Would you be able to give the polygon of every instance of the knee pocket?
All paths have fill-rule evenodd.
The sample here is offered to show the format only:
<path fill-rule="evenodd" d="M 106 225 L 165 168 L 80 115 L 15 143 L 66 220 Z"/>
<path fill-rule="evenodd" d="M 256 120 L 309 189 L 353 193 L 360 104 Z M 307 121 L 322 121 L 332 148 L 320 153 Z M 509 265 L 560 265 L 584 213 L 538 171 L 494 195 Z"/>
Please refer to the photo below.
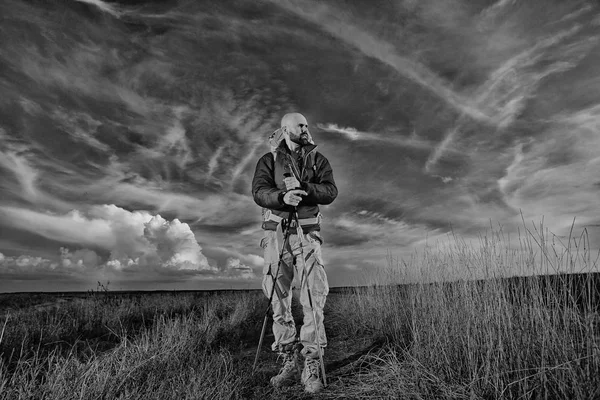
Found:
<path fill-rule="evenodd" d="M 313 291 L 315 297 L 320 296 L 324 297 L 328 295 L 329 289 L 327 277 L 323 266 L 318 262 L 314 267 L 312 272 L 313 276 L 313 282 L 311 290 Z"/>
<path fill-rule="evenodd" d="M 315 262 L 307 282 L 305 284 L 309 287 L 314 303 L 317 298 L 325 298 L 329 291 L 328 280 L 324 269 L 322 265 L 317 262 Z M 305 290 L 303 290 L 301 295 L 307 295 Z"/>
<path fill-rule="evenodd" d="M 260 242 L 260 246 L 263 250 L 264 266 L 263 271 L 265 274 L 268 270 L 269 266 L 276 265 L 278 261 L 278 254 L 277 249 L 278 245 L 277 238 L 275 232 L 268 231 L 265 237 L 262 238 Z"/>
<path fill-rule="evenodd" d="M 263 275 L 262 284 L 262 289 L 264 294 L 267 298 L 270 297 L 271 289 L 272 291 L 273 280 L 271 276 L 266 274 L 266 270 Z M 264 267 L 266 268 L 268 272 L 268 265 Z"/>
<path fill-rule="evenodd" d="M 313 304 L 316 308 L 321 310 L 324 308 L 326 301 L 326 295 L 316 294 L 314 295 L 313 296 Z"/>

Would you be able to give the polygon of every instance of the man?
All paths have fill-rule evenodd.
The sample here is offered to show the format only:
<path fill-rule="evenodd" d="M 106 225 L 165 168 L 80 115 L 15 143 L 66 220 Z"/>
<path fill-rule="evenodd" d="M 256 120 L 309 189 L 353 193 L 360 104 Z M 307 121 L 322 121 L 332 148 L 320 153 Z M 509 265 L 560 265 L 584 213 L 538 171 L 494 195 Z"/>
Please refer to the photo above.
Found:
<path fill-rule="evenodd" d="M 323 355 L 327 342 L 323 321 L 323 309 L 329 289 L 321 254 L 320 215 L 319 206 L 332 203 L 338 194 L 331 166 L 326 158 L 316 150 L 309 132 L 306 118 L 300 113 L 289 113 L 282 118 L 280 130 L 284 140 L 271 152 L 266 154 L 258 161 L 252 184 L 252 191 L 255 202 L 263 208 L 263 227 L 265 234 L 260 246 L 264 249 L 263 290 L 268 298 L 275 283 L 275 295 L 272 302 L 274 343 L 271 348 L 283 357 L 283 366 L 278 375 L 271 378 L 271 384 L 277 387 L 292 384 L 297 371 L 294 356 L 296 329 L 291 311 L 292 292 L 291 288 L 294 277 L 301 283 L 300 300 L 304 316 L 300 334 L 300 342 L 303 346 L 302 354 L 305 358 L 301 379 L 307 392 L 316 393 L 322 389 L 318 343 Z M 276 273 L 279 261 L 277 229 L 290 229 L 289 243 L 283 243 L 284 250 L 278 275 L 274 282 L 273 277 Z M 284 227 L 290 214 L 296 211 L 301 230 L 293 221 L 290 227 Z M 308 291 L 309 289 L 317 321 L 314 321 Z"/>

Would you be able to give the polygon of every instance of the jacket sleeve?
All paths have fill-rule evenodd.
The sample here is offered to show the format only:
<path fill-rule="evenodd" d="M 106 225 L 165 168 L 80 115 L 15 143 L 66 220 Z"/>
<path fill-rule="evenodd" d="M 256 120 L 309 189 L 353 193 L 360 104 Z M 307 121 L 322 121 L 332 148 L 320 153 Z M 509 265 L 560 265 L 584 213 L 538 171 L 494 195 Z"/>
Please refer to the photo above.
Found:
<path fill-rule="evenodd" d="M 258 162 L 255 171 L 252 183 L 252 193 L 255 203 L 262 207 L 277 210 L 285 208 L 285 204 L 283 202 L 283 196 L 286 192 L 279 189 L 274 181 L 273 160 L 273 155 L 270 153 L 266 153 Z"/>
<path fill-rule="evenodd" d="M 326 157 L 325 157 L 319 153 L 317 155 L 317 160 L 316 183 L 306 182 L 301 182 L 302 189 L 306 191 L 307 195 L 303 197 L 301 204 L 309 206 L 318 205 L 328 205 L 334 201 L 338 194 L 337 187 L 335 183 L 331 166 Z"/>

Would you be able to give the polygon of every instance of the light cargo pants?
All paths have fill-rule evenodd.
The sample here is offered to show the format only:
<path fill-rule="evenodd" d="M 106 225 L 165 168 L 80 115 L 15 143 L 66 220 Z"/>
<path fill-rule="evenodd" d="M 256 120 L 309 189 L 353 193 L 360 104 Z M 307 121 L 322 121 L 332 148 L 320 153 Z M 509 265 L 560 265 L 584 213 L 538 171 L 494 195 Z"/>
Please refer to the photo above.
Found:
<path fill-rule="evenodd" d="M 279 351 L 283 345 L 294 343 L 296 336 L 296 329 L 291 310 L 292 294 L 292 282 L 296 283 L 295 287 L 300 288 L 300 301 L 303 312 L 303 324 L 300 331 L 300 340 L 303 346 L 302 354 L 309 358 L 318 358 L 318 349 L 315 325 L 318 323 L 319 341 L 322 348 L 326 347 L 327 341 L 323 320 L 323 310 L 329 290 L 327 278 L 324 268 L 321 252 L 322 240 L 318 231 L 303 234 L 301 229 L 292 228 L 292 233 L 289 237 L 289 243 L 283 243 L 284 250 L 272 302 L 274 343 L 272 345 L 272 351 Z M 273 288 L 273 277 L 277 271 L 280 249 L 277 231 L 265 231 L 266 236 L 261 240 L 261 246 L 264 250 L 264 261 L 262 289 L 265 295 L 269 297 Z M 308 296 L 307 287 L 310 291 L 317 321 L 314 321 L 313 315 Z"/>

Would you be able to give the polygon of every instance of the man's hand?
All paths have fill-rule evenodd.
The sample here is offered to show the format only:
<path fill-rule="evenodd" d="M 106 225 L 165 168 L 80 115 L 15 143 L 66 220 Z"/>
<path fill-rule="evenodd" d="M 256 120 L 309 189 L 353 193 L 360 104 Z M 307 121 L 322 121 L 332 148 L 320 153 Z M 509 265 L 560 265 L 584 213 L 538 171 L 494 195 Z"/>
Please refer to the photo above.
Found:
<path fill-rule="evenodd" d="M 284 178 L 284 182 L 286 186 L 286 190 L 289 191 L 298 188 L 300 188 L 300 182 L 295 178 L 297 177 L 291 176 L 293 177 L 288 177 Z"/>
<path fill-rule="evenodd" d="M 305 191 L 298 189 L 294 190 L 291 190 L 285 193 L 284 197 L 283 195 L 283 200 L 285 204 L 296 207 L 300 202 L 303 198 L 300 196 L 307 195 L 307 191 L 306 193 Z"/>

